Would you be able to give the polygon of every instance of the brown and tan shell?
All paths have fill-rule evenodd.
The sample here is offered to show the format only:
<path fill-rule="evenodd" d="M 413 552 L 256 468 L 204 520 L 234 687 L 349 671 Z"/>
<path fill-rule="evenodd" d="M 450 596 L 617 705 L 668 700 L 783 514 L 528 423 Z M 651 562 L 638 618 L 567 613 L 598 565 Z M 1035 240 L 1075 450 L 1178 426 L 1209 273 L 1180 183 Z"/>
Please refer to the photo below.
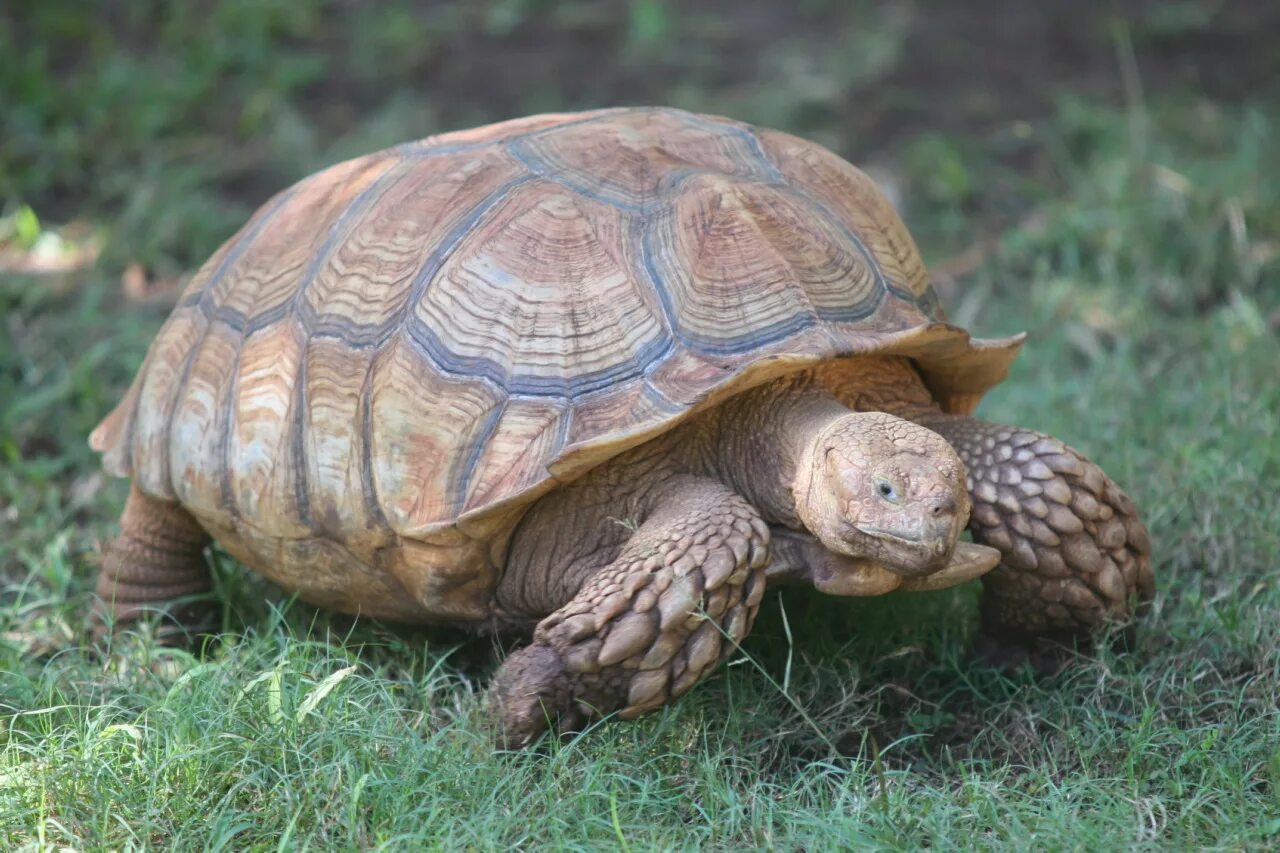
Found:
<path fill-rule="evenodd" d="M 382 616 L 417 615 L 435 596 L 441 618 L 480 618 L 510 527 L 534 498 L 726 397 L 774 377 L 844 355 L 894 353 L 913 356 L 945 409 L 966 412 L 1004 375 L 1021 339 L 980 342 L 946 323 L 913 241 L 893 209 L 863 173 L 821 147 L 786 134 L 671 109 L 623 109 L 528 118 L 427 139 L 343 163 L 307 178 L 273 198 L 199 270 L 155 340 L 127 396 L 91 436 L 110 473 L 131 477 L 147 495 L 178 500 L 240 559 L 296 589 L 305 570 L 304 598 L 336 606 L 363 584 L 391 602 L 407 587 L 418 604 L 372 608 Z"/>

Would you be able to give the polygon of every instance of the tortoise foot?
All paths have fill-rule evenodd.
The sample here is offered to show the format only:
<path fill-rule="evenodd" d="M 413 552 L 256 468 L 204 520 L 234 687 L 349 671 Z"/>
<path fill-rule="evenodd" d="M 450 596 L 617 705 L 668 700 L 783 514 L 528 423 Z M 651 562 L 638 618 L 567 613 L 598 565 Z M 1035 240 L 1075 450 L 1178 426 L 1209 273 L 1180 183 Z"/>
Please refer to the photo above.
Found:
<path fill-rule="evenodd" d="M 148 611 L 135 608 L 126 614 L 112 613 L 101 599 L 96 603 L 89 616 L 88 631 L 91 642 L 102 643 L 114 632 L 126 626 L 134 626 L 153 620 L 152 636 L 158 645 L 173 648 L 198 648 L 204 640 L 220 633 L 221 623 L 221 604 L 208 598 L 189 601 L 166 603 Z"/>
<path fill-rule="evenodd" d="M 1136 626 L 1132 623 L 1121 625 L 1113 625 L 1090 634 L 1063 631 L 1034 635 L 993 629 L 989 626 L 980 633 L 971 650 L 971 658 L 975 663 L 1009 673 L 1028 668 L 1038 676 L 1044 678 L 1057 676 L 1072 666 L 1091 659 L 1096 651 L 1104 648 L 1119 654 L 1127 653 L 1133 648 L 1136 638 Z"/>
<path fill-rule="evenodd" d="M 985 633 L 978 637 L 971 652 L 971 657 L 978 665 L 988 667 L 1007 674 L 1012 674 L 1029 669 L 1038 677 L 1049 678 L 1056 676 L 1069 667 L 1078 657 L 1080 652 L 1070 638 L 1020 638 L 1000 637 Z"/>

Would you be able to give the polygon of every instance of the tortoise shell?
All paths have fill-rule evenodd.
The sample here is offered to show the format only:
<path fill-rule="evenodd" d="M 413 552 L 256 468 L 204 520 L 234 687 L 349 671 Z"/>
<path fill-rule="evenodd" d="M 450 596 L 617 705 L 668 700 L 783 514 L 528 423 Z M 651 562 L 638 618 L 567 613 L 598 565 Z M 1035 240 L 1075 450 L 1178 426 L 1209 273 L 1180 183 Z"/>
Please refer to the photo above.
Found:
<path fill-rule="evenodd" d="M 197 272 L 153 344 L 128 394 L 91 436 L 110 473 L 132 477 L 142 492 L 180 502 L 241 560 L 296 589 L 299 562 L 312 567 L 303 597 L 336 606 L 352 585 L 411 575 L 420 600 L 451 585 L 490 585 L 512 525 L 536 497 L 725 398 L 769 379 L 832 359 L 875 352 L 911 355 L 944 408 L 966 413 L 1006 372 L 1021 338 L 982 342 L 947 324 L 914 243 L 896 213 L 867 176 L 824 148 L 783 133 L 671 109 L 622 109 L 533 117 L 426 139 L 336 165 L 298 183 L 270 201 Z M 483 609 L 477 594 L 442 615 L 476 619 Z"/>

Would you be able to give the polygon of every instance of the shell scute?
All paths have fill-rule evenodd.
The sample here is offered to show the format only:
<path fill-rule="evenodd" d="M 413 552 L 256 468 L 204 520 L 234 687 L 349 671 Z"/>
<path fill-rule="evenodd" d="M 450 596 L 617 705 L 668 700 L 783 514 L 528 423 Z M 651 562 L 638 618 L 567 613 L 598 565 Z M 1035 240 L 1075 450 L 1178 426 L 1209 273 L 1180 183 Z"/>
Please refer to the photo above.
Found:
<path fill-rule="evenodd" d="M 494 385 L 451 376 L 429 362 L 406 340 L 397 340 L 379 356 L 373 368 L 368 441 L 374 491 L 392 530 L 411 538 L 433 532 L 445 520 L 455 519 L 464 505 L 465 487 L 488 431 L 491 435 L 495 415 L 500 412 L 504 397 Z"/>
<path fill-rule="evenodd" d="M 690 182 L 650 233 L 646 246 L 657 289 L 668 297 L 670 315 L 682 342 L 708 355 L 730 355 L 757 350 L 773 341 L 786 339 L 820 323 L 862 320 L 874 314 L 885 292 L 878 287 L 873 260 L 853 251 L 828 222 L 769 185 L 725 181 L 722 177 L 701 177 Z"/>
<path fill-rule="evenodd" d="M 199 304 L 247 335 L 270 326 L 288 314 L 346 236 L 352 224 L 367 207 L 375 202 L 379 191 L 398 165 L 392 158 L 375 156 L 335 166 L 336 173 L 306 179 L 294 188 L 256 234 L 246 236 L 239 262 L 204 289 Z"/>
<path fill-rule="evenodd" d="M 908 298 L 925 299 L 937 303 L 931 292 L 928 274 L 914 241 L 889 201 L 866 174 L 833 153 L 789 134 L 762 129 L 758 134 L 764 151 L 786 177 L 791 191 L 834 213 L 836 220 L 844 224 L 851 242 L 864 247 L 874 257 L 888 289 L 898 291 Z M 933 319 L 942 319 L 931 311 L 925 311 Z"/>
<path fill-rule="evenodd" d="M 360 427 L 362 399 L 371 362 L 370 353 L 352 353 L 342 340 L 314 335 L 307 341 L 305 354 L 308 385 L 307 406 L 301 432 L 304 439 L 303 460 L 306 486 L 308 493 L 306 504 L 313 527 L 323 526 L 331 531 L 348 531 L 350 535 L 374 525 L 367 511 L 366 483 L 362 480 L 362 459 L 366 452 Z"/>
<path fill-rule="evenodd" d="M 568 423 L 567 407 L 549 407 L 544 399 L 526 399 L 511 397 L 506 402 L 493 429 L 494 436 L 501 436 L 501 440 L 490 440 L 482 449 L 470 473 L 463 513 L 478 511 L 497 503 L 518 492 L 519 484 L 536 480 L 543 474 L 543 460 L 564 443 L 564 432 Z"/>
<path fill-rule="evenodd" d="M 537 180 L 514 190 L 500 215 L 465 236 L 414 308 L 415 334 L 436 361 L 451 372 L 488 379 L 513 395 L 571 398 L 633 378 L 643 367 L 642 352 L 665 343 L 665 335 L 649 304 L 648 294 L 619 245 L 625 224 L 616 209 L 564 195 L 560 186 Z"/>
<path fill-rule="evenodd" d="M 173 497 L 169 463 L 169 427 L 190 362 L 196 349 L 205 338 L 209 322 L 197 309 L 191 308 L 174 313 L 152 345 L 144 371 L 140 372 L 131 426 L 122 438 L 126 460 L 122 466 L 131 472 L 139 488 L 151 494 L 166 497 Z"/>
<path fill-rule="evenodd" d="M 270 526 L 273 531 L 295 537 L 305 534 L 304 526 L 296 513 L 265 512 L 273 506 L 292 506 L 293 490 L 291 428 L 294 422 L 296 401 L 292 391 L 303 357 L 305 342 L 303 330 L 295 323 L 286 321 L 249 337 L 241 350 L 238 375 L 238 387 L 226 463 L 230 506 L 222 506 L 218 493 L 185 496 L 183 502 L 189 506 L 210 507 L 209 514 L 218 514 L 224 524 L 231 524 L 232 513 L 262 519 L 261 526 Z"/>
<path fill-rule="evenodd" d="M 761 156 L 758 143 L 745 126 L 732 122 L 714 120 L 674 110 L 627 110 L 604 114 L 608 128 L 598 115 L 596 121 L 575 122 L 512 140 L 508 148 L 533 173 L 554 181 L 584 198 L 596 200 L 630 212 L 642 212 L 679 189 L 679 185 L 691 176 L 704 173 L 748 180 L 772 180 L 777 174 L 771 163 Z"/>

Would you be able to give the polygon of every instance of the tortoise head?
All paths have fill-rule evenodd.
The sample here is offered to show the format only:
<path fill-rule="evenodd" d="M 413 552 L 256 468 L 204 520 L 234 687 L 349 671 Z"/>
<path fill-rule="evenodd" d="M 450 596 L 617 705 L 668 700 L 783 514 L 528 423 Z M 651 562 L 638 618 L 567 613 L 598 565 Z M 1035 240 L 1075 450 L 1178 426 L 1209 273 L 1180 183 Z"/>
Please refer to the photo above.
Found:
<path fill-rule="evenodd" d="M 797 512 L 806 529 L 830 552 L 874 563 L 903 578 L 915 578 L 941 571 L 951 562 L 960 533 L 968 522 L 970 506 L 963 463 L 944 438 L 924 427 L 884 413 L 855 413 L 836 418 L 816 433 L 800 463 L 794 488 Z"/>

